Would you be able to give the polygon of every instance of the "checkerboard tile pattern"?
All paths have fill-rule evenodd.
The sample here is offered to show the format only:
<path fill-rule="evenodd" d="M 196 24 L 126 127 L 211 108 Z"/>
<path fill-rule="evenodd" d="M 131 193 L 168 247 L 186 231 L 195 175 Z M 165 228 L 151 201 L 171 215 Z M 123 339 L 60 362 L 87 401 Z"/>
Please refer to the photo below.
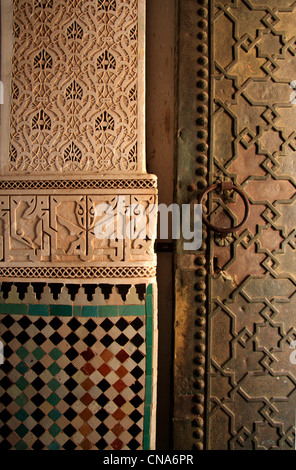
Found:
<path fill-rule="evenodd" d="M 101 318 L 73 317 L 46 317 L 23 315 L 0 315 L 0 338 L 4 344 L 5 362 L 0 368 L 0 449 L 69 450 L 141 450 L 143 446 L 146 353 L 146 318 L 137 316 Z"/>

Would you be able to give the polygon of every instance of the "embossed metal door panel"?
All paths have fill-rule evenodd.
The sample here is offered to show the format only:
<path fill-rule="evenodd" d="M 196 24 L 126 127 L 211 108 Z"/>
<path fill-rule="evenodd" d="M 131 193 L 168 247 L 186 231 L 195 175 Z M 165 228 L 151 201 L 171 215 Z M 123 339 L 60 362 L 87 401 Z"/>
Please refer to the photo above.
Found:
<path fill-rule="evenodd" d="M 183 304 L 182 317 L 176 310 L 176 357 L 180 357 L 186 349 L 180 338 L 187 336 L 191 352 L 185 352 L 187 370 L 181 373 L 178 368 L 179 358 L 175 370 L 175 447 L 182 448 L 181 430 L 188 437 L 190 447 L 225 450 L 291 450 L 295 449 L 296 367 L 294 363 L 295 317 L 295 209 L 295 132 L 296 112 L 293 82 L 296 78 L 295 37 L 296 8 L 290 0 L 261 2 L 239 0 L 235 2 L 198 1 L 199 9 L 196 16 L 196 2 L 188 1 L 180 7 L 180 16 L 186 18 L 189 27 L 187 34 L 180 28 L 180 46 L 195 69 L 187 79 L 195 103 L 184 112 L 181 103 L 186 98 L 179 87 L 179 137 L 186 125 L 188 130 L 178 144 L 179 163 L 178 178 L 184 184 L 179 186 L 179 199 L 195 202 L 195 195 L 200 196 L 205 189 L 218 181 L 230 181 L 247 194 L 250 207 L 250 216 L 244 228 L 224 236 L 212 230 L 204 234 L 204 243 L 199 253 L 185 253 L 179 245 L 177 254 L 176 289 L 177 310 Z M 235 192 L 221 193 L 214 191 L 207 199 L 203 212 L 209 221 L 219 227 L 235 227 L 244 217 L 244 203 Z M 185 67 L 181 57 L 179 73 L 184 75 Z M 190 293 L 180 298 L 184 284 Z M 192 155 L 186 154 L 186 144 L 191 146 Z M 192 49 L 188 36 L 188 31 L 192 34 Z M 191 262 L 184 266 L 185 256 Z M 196 17 L 188 20 L 188 12 Z"/>

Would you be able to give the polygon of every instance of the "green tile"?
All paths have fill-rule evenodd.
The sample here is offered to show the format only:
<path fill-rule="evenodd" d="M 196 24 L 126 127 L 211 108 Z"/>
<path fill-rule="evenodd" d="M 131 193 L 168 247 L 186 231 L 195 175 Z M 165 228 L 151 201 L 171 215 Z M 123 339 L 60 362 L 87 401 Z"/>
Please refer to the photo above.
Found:
<path fill-rule="evenodd" d="M 49 354 L 52 359 L 55 360 L 59 359 L 63 354 L 58 348 L 53 348 L 51 352 Z"/>
<path fill-rule="evenodd" d="M 73 315 L 76 316 L 81 316 L 81 306 L 73 306 Z"/>
<path fill-rule="evenodd" d="M 120 305 L 119 308 L 119 315 L 122 316 L 144 316 L 145 314 L 145 305 Z"/>
<path fill-rule="evenodd" d="M 27 373 L 28 368 L 26 364 L 22 361 L 16 366 L 16 370 L 21 374 L 25 374 L 26 371 Z"/>
<path fill-rule="evenodd" d="M 55 437 L 61 432 L 61 428 L 55 423 L 50 427 L 49 432 L 53 437 Z"/>
<path fill-rule="evenodd" d="M 47 399 L 47 400 L 52 406 L 56 406 L 60 401 L 62 399 L 59 397 L 54 393 L 52 393 Z"/>
<path fill-rule="evenodd" d="M 146 343 L 147 347 L 152 347 L 153 345 L 153 321 L 152 317 L 147 317 L 146 326 Z"/>
<path fill-rule="evenodd" d="M 16 352 L 17 355 L 22 359 L 24 359 L 29 353 L 26 348 L 25 349 L 22 345 Z"/>
<path fill-rule="evenodd" d="M 50 315 L 63 316 L 72 316 L 72 306 L 70 305 L 50 305 Z"/>
<path fill-rule="evenodd" d="M 82 308 L 81 315 L 84 317 L 98 317 L 99 315 L 99 310 L 98 306 L 82 306 Z"/>
<path fill-rule="evenodd" d="M 22 438 L 29 432 L 27 428 L 24 424 L 22 424 L 14 431 Z"/>
<path fill-rule="evenodd" d="M 23 407 L 28 401 L 28 399 L 22 392 L 18 397 L 14 399 L 15 403 L 16 403 L 21 407 Z"/>
<path fill-rule="evenodd" d="M 143 440 L 143 450 L 150 450 L 150 420 L 151 408 L 149 405 L 145 405 L 144 418 Z"/>
<path fill-rule="evenodd" d="M 55 409 L 51 410 L 48 414 L 48 415 L 53 421 L 57 421 L 62 415 L 61 414 L 58 410 Z"/>
<path fill-rule="evenodd" d="M 56 442 L 52 442 L 52 443 L 48 445 L 48 450 L 58 450 L 60 449 L 60 445 Z"/>
<path fill-rule="evenodd" d="M 59 388 L 60 388 L 61 384 L 55 379 L 52 379 L 52 381 L 51 379 L 49 383 L 48 381 L 48 385 L 50 389 L 54 392 Z"/>
<path fill-rule="evenodd" d="M 52 364 L 48 367 L 48 371 L 54 376 L 59 373 L 61 369 L 58 365 L 59 364 L 54 363 Z"/>
<path fill-rule="evenodd" d="M 29 416 L 27 412 L 23 409 L 20 409 L 15 415 L 16 418 L 21 421 L 25 421 Z"/>
<path fill-rule="evenodd" d="M 24 304 L 0 304 L 0 313 L 3 314 L 9 314 L 14 315 L 12 314 L 19 315 L 26 315 L 28 312 L 28 305 Z"/>
<path fill-rule="evenodd" d="M 49 316 L 49 306 L 47 305 L 41 305 L 38 304 L 34 305 L 29 305 L 29 315 L 36 316 Z"/>
<path fill-rule="evenodd" d="M 42 359 L 46 353 L 43 351 L 41 347 L 37 347 L 33 352 L 34 357 L 38 360 Z"/>
<path fill-rule="evenodd" d="M 15 447 L 15 450 L 25 450 L 29 447 L 28 446 L 25 442 L 21 440 L 22 441 L 17 442 L 14 447 Z"/>
<path fill-rule="evenodd" d="M 148 317 L 152 317 L 153 315 L 153 302 L 152 297 L 153 296 L 149 295 L 147 296 L 146 297 L 146 312 Z"/>
<path fill-rule="evenodd" d="M 153 293 L 153 284 L 149 284 L 147 287 L 146 295 L 152 295 Z"/>
<path fill-rule="evenodd" d="M 98 307 L 99 311 L 99 316 L 102 317 L 117 317 L 119 314 L 118 306 L 110 305 L 103 305 L 105 306 L 100 306 Z"/>
<path fill-rule="evenodd" d="M 152 375 L 146 375 L 146 379 L 145 394 L 145 404 L 147 405 L 151 405 L 152 403 Z"/>
<path fill-rule="evenodd" d="M 146 375 L 152 375 L 152 347 L 150 346 L 146 348 Z"/>
<path fill-rule="evenodd" d="M 29 385 L 28 381 L 23 377 L 21 377 L 16 383 L 15 385 L 22 391 Z"/>

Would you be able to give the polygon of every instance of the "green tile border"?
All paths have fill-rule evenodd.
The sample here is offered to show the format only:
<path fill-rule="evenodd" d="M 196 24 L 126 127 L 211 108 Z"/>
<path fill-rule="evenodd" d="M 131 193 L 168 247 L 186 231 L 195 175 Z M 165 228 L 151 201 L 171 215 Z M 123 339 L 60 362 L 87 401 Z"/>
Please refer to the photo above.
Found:
<path fill-rule="evenodd" d="M 152 375 L 153 345 L 153 285 L 151 284 L 147 286 L 146 301 L 146 306 L 145 304 L 146 312 L 146 366 L 145 389 L 145 398 L 144 419 L 143 442 L 143 450 L 150 450 L 150 443 L 151 421 L 152 399 L 152 389 L 153 379 Z"/>
<path fill-rule="evenodd" d="M 120 305 L 119 308 L 119 316 L 145 316 L 145 314 L 146 310 L 145 305 Z"/>
<path fill-rule="evenodd" d="M 24 315 L 28 314 L 28 305 L 26 304 L 0 304 L 0 314 L 20 315 Z"/>
<path fill-rule="evenodd" d="M 30 304 L 28 310 L 28 315 L 37 316 L 49 316 L 49 311 L 50 309 L 48 305 L 42 305 L 34 304 Z"/>

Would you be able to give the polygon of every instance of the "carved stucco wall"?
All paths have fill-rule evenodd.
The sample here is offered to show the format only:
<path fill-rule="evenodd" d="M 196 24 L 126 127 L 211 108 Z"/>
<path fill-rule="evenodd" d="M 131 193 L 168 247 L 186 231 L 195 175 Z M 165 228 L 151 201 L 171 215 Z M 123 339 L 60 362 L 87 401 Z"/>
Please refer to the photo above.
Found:
<path fill-rule="evenodd" d="M 4 84 L 4 103 L 1 107 L 0 227 L 0 336 L 4 346 L 4 364 L 0 366 L 0 449 L 130 450 L 155 448 L 157 334 L 154 238 L 156 219 L 152 209 L 157 201 L 156 177 L 146 173 L 145 160 L 145 0 L 139 0 L 2 0 L 1 5 L 1 79 Z M 107 213 L 95 211 L 99 204 L 109 205 L 114 211 L 116 223 L 119 215 L 125 222 L 125 227 L 132 226 L 136 216 L 129 206 L 136 205 L 147 228 L 146 237 L 98 238 L 95 230 Z"/>

